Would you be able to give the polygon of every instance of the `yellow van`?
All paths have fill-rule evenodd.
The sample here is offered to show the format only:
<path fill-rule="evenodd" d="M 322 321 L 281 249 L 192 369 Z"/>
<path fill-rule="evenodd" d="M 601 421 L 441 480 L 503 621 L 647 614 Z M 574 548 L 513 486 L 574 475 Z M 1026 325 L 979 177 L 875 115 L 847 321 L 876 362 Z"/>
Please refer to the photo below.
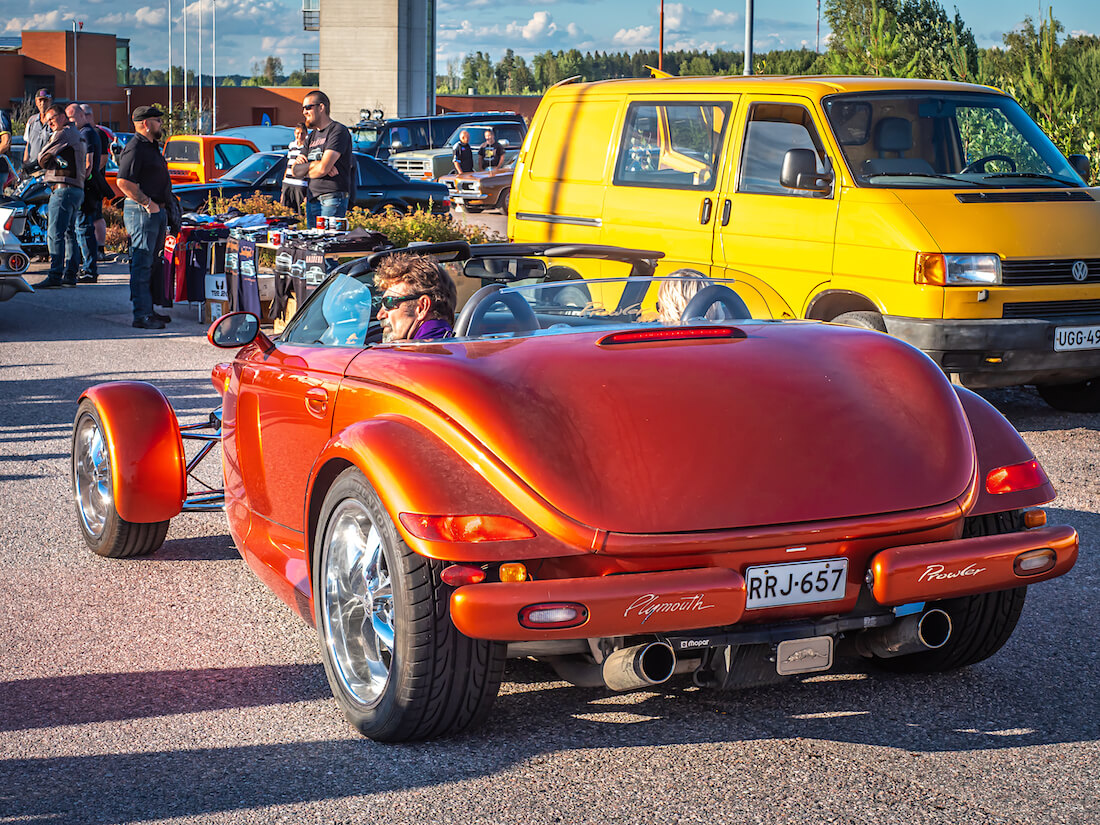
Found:
<path fill-rule="evenodd" d="M 1100 411 L 1100 189 L 1087 187 L 1088 163 L 1083 156 L 1064 157 L 1015 101 L 990 87 L 907 79 L 759 76 L 636 80 L 560 84 L 548 91 L 537 110 L 515 169 L 508 224 L 509 240 L 601 243 L 666 251 L 658 273 L 689 266 L 714 277 L 729 277 L 756 315 L 832 321 L 886 331 L 922 349 L 958 382 L 973 388 L 1033 384 L 1054 408 L 1081 411 Z"/>

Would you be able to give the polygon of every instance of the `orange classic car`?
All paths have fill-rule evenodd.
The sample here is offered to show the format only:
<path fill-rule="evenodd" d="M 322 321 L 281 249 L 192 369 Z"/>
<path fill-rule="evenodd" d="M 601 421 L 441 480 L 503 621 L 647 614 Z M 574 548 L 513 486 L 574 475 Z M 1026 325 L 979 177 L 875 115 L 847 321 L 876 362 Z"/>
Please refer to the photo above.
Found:
<path fill-rule="evenodd" d="M 241 161 L 258 151 L 256 145 L 250 140 L 219 135 L 173 135 L 166 140 L 163 150 L 173 185 L 204 183 L 218 178 Z"/>
<path fill-rule="evenodd" d="M 970 665 L 997 653 L 1014 630 L 1028 587 L 1066 573 L 1075 563 L 1079 539 L 1073 527 L 1047 524 L 1042 505 L 1056 494 L 1031 451 L 1006 419 L 980 396 L 951 384 L 931 360 L 900 340 L 876 332 L 822 323 L 751 318 L 739 283 L 652 277 L 661 253 L 599 246 L 449 243 L 415 248 L 480 284 L 456 317 L 453 338 L 382 344 L 372 273 L 384 251 L 330 274 L 276 339 L 246 313 L 224 315 L 207 332 L 212 344 L 236 351 L 211 374 L 221 402 L 207 421 L 181 426 L 165 395 L 145 382 L 94 385 L 81 396 L 74 427 L 72 469 L 80 528 L 91 550 L 112 558 L 153 553 L 179 512 L 221 509 L 244 561 L 317 632 L 324 666 L 337 703 L 356 730 L 381 742 L 436 737 L 467 729 L 487 716 L 498 690 L 506 657 L 537 656 L 574 684 L 626 691 L 676 681 L 722 691 L 830 670 L 839 644 L 892 671 L 943 671 Z M 220 444 L 225 489 L 187 489 L 191 471 Z M 577 279 L 595 261 L 601 278 Z"/>
<path fill-rule="evenodd" d="M 460 205 L 470 212 L 479 212 L 485 209 L 497 208 L 507 215 L 514 170 L 514 163 L 500 168 L 466 173 L 457 173 L 440 176 L 439 181 L 447 186 L 451 199 L 456 205 Z"/>

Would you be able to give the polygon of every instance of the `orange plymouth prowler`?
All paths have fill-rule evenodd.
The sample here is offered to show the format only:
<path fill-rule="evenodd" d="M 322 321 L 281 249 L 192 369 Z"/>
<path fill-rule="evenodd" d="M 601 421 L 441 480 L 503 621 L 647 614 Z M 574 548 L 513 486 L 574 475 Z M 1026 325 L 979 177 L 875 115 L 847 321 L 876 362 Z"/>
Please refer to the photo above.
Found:
<path fill-rule="evenodd" d="M 1073 527 L 1048 525 L 1042 509 L 1056 494 L 1029 448 L 1002 415 L 976 394 L 954 386 L 926 355 L 887 334 L 823 323 L 750 317 L 748 288 L 737 281 L 654 277 L 660 252 L 546 243 L 473 245 L 450 243 L 416 247 L 477 288 L 455 320 L 455 338 L 382 344 L 372 272 L 387 251 L 341 267 L 316 289 L 278 338 L 268 337 L 251 314 L 232 313 L 213 323 L 207 337 L 236 355 L 212 371 L 222 405 L 201 424 L 181 426 L 165 395 L 148 383 L 116 382 L 91 387 L 81 397 L 73 432 L 73 481 L 81 530 L 93 551 L 111 558 L 149 554 L 161 546 L 172 516 L 194 510 L 224 510 L 233 539 L 247 563 L 276 594 L 316 628 L 332 693 L 351 724 L 368 738 L 391 742 L 452 735 L 484 720 L 498 691 L 506 657 L 537 657 L 574 684 L 624 691 L 679 681 L 722 690 L 769 683 L 832 668 L 838 643 L 894 671 L 943 671 L 973 664 L 998 652 L 1016 626 L 1028 586 L 1062 575 L 1075 564 L 1079 542 Z M 195 466 L 220 444 L 225 490 L 187 489 Z"/>

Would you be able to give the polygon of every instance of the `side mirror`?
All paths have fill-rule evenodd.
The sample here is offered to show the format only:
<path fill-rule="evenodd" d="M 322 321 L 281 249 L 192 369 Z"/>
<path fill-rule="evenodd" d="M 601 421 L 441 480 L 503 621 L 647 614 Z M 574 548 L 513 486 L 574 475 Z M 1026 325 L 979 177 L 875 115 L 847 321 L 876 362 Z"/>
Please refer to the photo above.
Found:
<path fill-rule="evenodd" d="M 497 142 L 503 147 L 507 147 L 510 145 L 510 141 L 506 138 L 500 138 Z"/>
<path fill-rule="evenodd" d="M 1089 158 L 1083 154 L 1072 154 L 1068 156 L 1068 160 L 1071 166 L 1081 177 L 1087 183 L 1089 179 L 1091 170 Z"/>
<path fill-rule="evenodd" d="M 391 141 L 391 151 L 396 152 L 402 150 L 404 146 L 403 142 L 399 140 Z"/>
<path fill-rule="evenodd" d="M 829 192 L 833 181 L 833 174 L 827 171 L 818 173 L 817 168 L 817 156 L 815 152 L 809 149 L 799 148 L 790 149 L 785 153 L 780 175 L 780 183 L 785 187 L 799 190 L 819 192 Z"/>
<path fill-rule="evenodd" d="M 260 325 L 259 320 L 254 314 L 243 312 L 232 312 L 217 319 L 208 330 L 207 337 L 210 343 L 219 348 L 238 348 L 253 342 L 260 334 Z"/>

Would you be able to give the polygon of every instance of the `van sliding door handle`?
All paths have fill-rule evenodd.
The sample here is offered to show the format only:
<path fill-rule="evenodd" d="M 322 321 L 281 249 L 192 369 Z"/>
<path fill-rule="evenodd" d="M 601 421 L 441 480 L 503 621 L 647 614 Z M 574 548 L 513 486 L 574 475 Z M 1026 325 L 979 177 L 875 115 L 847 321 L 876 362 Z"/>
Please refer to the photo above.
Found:
<path fill-rule="evenodd" d="M 727 198 L 724 201 L 721 220 L 721 226 L 727 226 L 729 222 L 731 214 L 731 209 L 732 205 L 731 200 Z"/>
<path fill-rule="evenodd" d="M 712 202 L 710 198 L 704 198 L 701 207 L 699 221 L 703 225 L 708 224 L 710 219 L 712 210 Z"/>

